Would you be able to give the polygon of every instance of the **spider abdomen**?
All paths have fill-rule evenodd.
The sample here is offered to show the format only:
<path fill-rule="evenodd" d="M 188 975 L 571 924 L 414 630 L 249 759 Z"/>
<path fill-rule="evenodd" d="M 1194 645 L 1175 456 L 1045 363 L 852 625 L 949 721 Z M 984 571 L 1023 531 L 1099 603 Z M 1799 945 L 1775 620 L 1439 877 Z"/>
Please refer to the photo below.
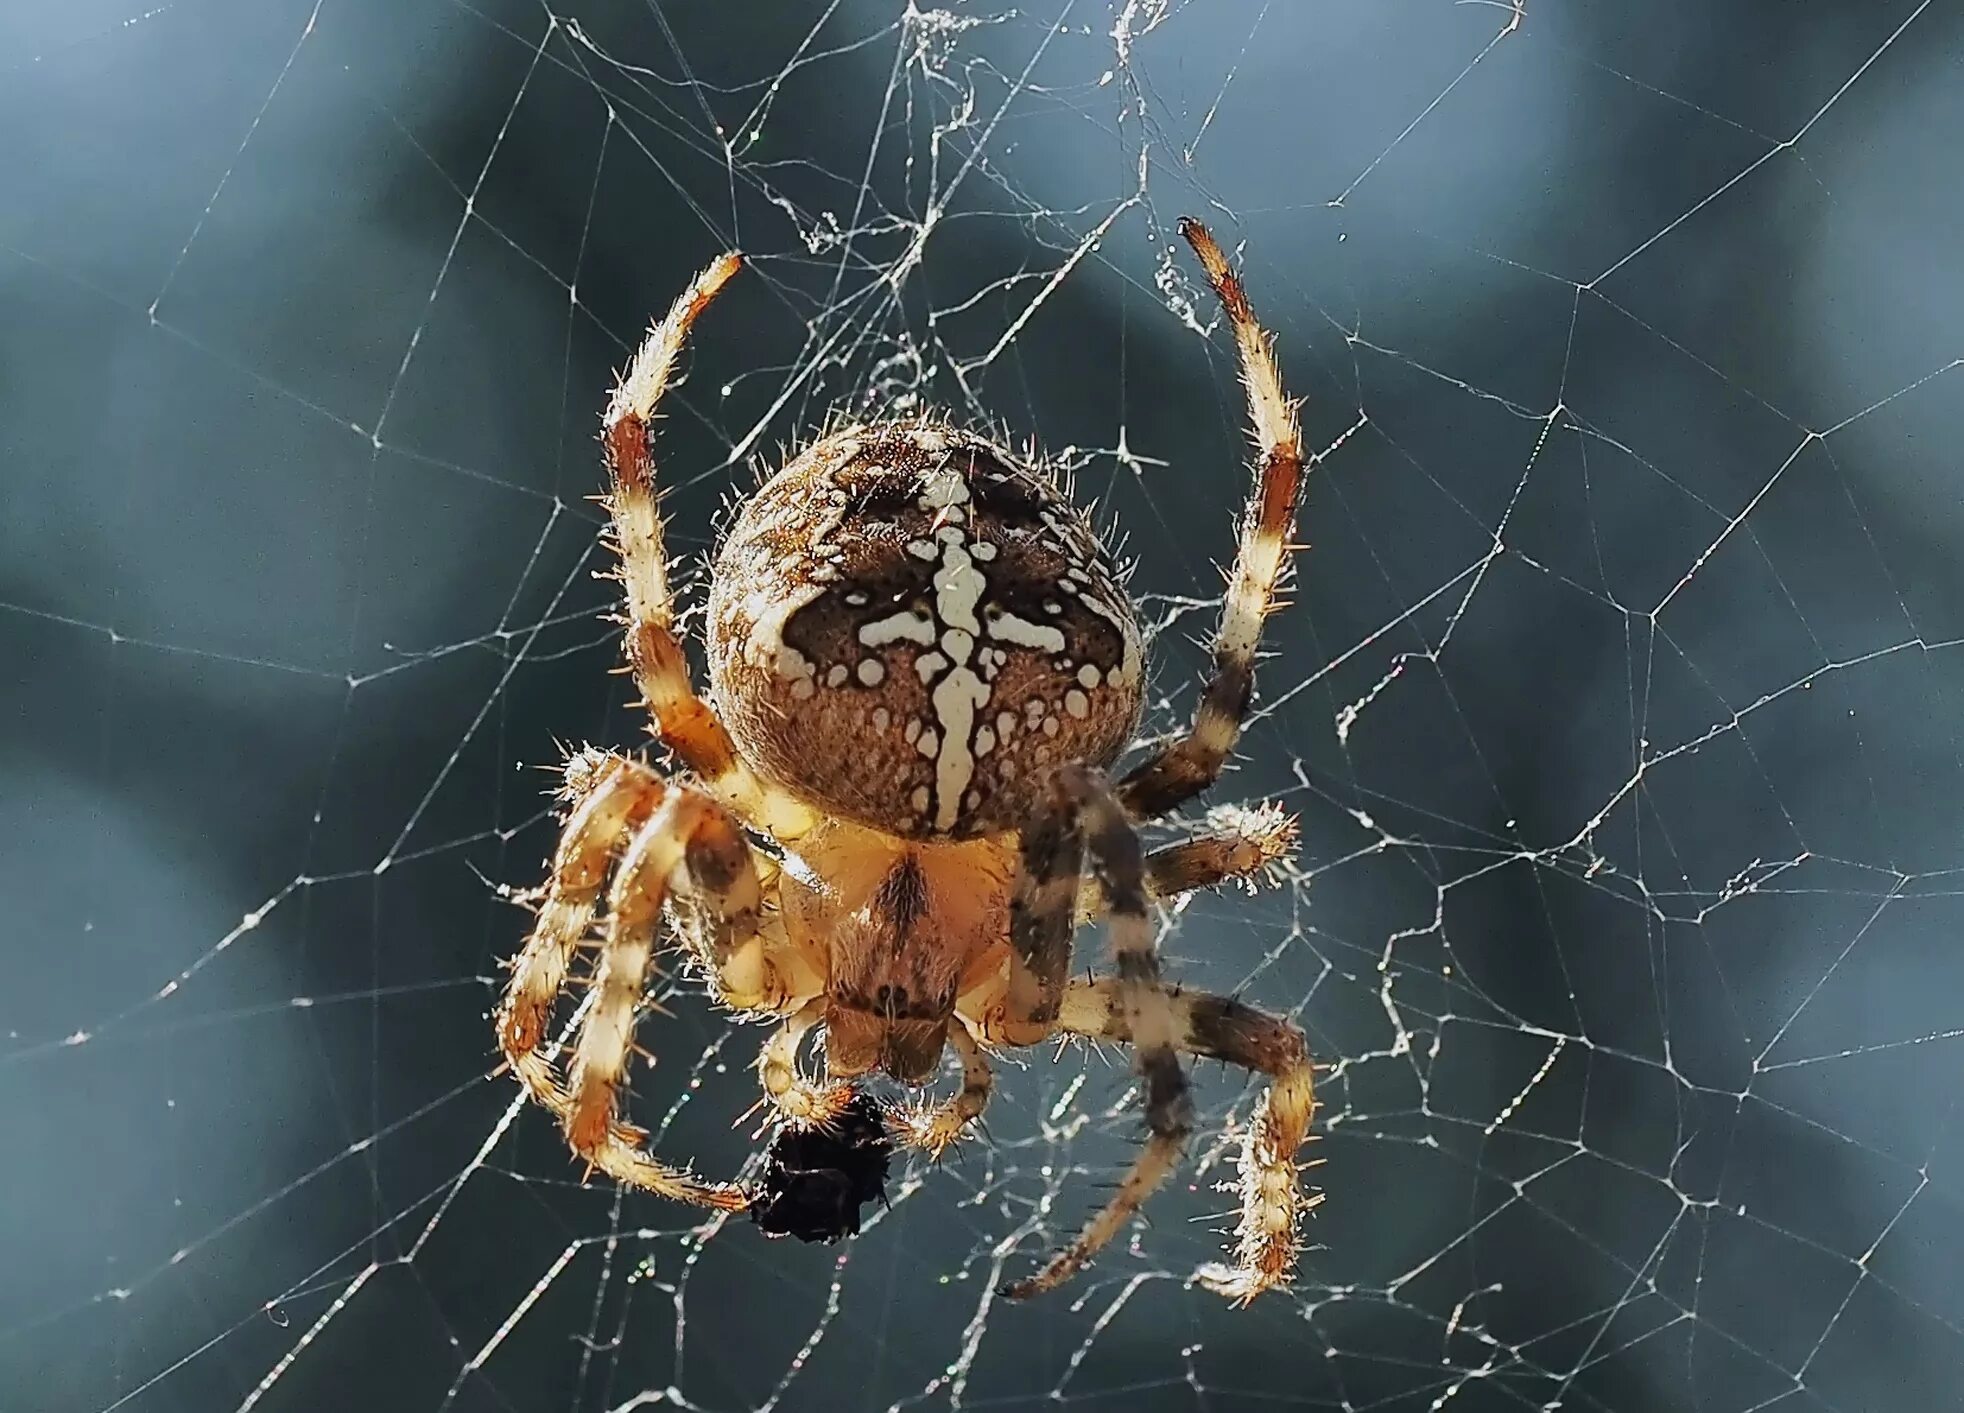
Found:
<path fill-rule="evenodd" d="M 1049 768 L 1066 761 L 1110 765 L 1135 731 L 1141 702 L 1140 638 L 1120 574 L 1087 522 L 1050 480 L 984 438 L 935 424 L 906 422 L 847 428 L 816 442 L 747 499 L 716 560 L 706 637 L 713 693 L 741 754 L 800 796 L 848 819 L 903 837 L 968 836 L 1018 828 L 1028 819 Z"/>

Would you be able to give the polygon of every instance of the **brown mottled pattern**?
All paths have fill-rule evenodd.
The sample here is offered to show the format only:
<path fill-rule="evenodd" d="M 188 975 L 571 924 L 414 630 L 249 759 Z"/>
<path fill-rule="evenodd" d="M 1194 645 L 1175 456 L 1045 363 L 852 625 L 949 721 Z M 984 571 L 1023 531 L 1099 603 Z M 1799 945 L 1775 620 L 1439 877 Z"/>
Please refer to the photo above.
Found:
<path fill-rule="evenodd" d="M 746 501 L 716 560 L 706 637 L 714 700 L 744 759 L 800 796 L 847 819 L 902 837 L 969 837 L 1017 828 L 1031 816 L 1045 772 L 1061 762 L 1111 763 L 1131 737 L 1141 709 L 1139 649 L 1132 609 L 1113 564 L 1088 524 L 1049 479 L 982 438 L 932 423 L 887 423 L 835 431 L 797 457 Z M 974 608 L 982 629 L 968 665 L 988 694 L 966 719 L 966 740 L 950 741 L 951 720 L 936 711 L 934 687 L 955 671 L 939 641 L 952 625 L 939 614 L 952 564 L 936 537 L 953 525 L 983 587 Z M 937 765 L 945 751 L 962 786 L 951 826 L 937 828 Z M 929 493 L 934 479 L 960 476 L 966 502 L 937 509 Z M 860 635 L 886 622 L 888 639 L 868 645 Z"/>

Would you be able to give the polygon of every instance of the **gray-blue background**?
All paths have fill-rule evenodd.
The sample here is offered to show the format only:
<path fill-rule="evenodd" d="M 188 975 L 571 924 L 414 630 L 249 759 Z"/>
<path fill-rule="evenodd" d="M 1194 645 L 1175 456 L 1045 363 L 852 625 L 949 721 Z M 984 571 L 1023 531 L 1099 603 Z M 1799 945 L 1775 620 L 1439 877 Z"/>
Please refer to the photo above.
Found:
<path fill-rule="evenodd" d="M 1958 750 L 1964 51 L 1955 5 L 1530 4 L 1514 35 L 1504 7 L 1438 1 L 902 6 L 261 0 L 29 4 L 0 20 L 0 1408 L 166 1412 L 265 1409 L 601 1410 L 671 1399 L 702 1408 L 1163 1408 L 1924 1410 L 1964 1400 L 1959 1128 L 1964 757 Z M 1063 454 L 1126 528 L 1160 639 L 1161 725 L 1185 704 L 1246 473 L 1231 356 L 1173 240 L 1177 215 L 1203 214 L 1242 259 L 1319 448 L 1351 432 L 1309 483 L 1296 602 L 1274 625 L 1257 726 L 1220 799 L 1280 794 L 1305 825 L 1301 874 L 1279 890 L 1200 901 L 1167 934 L 1179 974 L 1299 1015 L 1325 1059 L 1324 1207 L 1295 1293 L 1236 1315 L 1180 1281 L 1215 1245 L 1217 1160 L 1066 1295 L 1014 1309 L 986 1295 L 1080 1217 L 1137 1131 L 1121 1067 L 1072 1053 L 1006 1070 L 988 1141 L 904 1193 L 866 1237 L 837 1250 L 766 1243 L 741 1225 L 696 1244 L 687 1213 L 578 1184 L 546 1122 L 489 1081 L 488 1000 L 526 922 L 492 890 L 534 882 L 552 833 L 540 793 L 561 741 L 636 742 L 596 555 L 594 417 L 636 331 L 715 250 L 740 242 L 755 264 L 705 322 L 662 436 L 676 550 L 699 555 L 724 500 L 861 386 L 992 416 Z M 712 1172 L 742 1161 L 751 1046 L 686 993 L 644 1037 L 661 1058 L 636 1111 Z M 1248 1108 L 1237 1077 L 1205 1071 L 1209 1119 Z"/>

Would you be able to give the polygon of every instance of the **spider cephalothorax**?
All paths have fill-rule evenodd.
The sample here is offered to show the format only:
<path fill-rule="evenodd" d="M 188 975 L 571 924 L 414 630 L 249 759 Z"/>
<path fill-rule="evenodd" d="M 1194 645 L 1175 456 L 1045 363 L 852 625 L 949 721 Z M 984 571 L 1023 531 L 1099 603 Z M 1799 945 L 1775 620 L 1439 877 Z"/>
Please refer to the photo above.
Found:
<path fill-rule="evenodd" d="M 713 566 L 706 635 L 711 694 L 696 695 L 677 634 L 656 497 L 650 422 L 691 324 L 741 264 L 733 254 L 714 262 L 650 332 L 609 405 L 603 436 L 628 620 L 628 657 L 661 740 L 688 773 L 669 781 L 634 757 L 582 751 L 566 767 L 567 818 L 532 937 L 518 957 L 497 1018 L 501 1048 L 532 1096 L 559 1116 L 574 1153 L 621 1181 L 708 1207 L 751 1210 L 765 1228 L 824 1238 L 856 1229 L 858 1208 L 878 1191 L 888 1141 L 941 1153 L 983 1112 L 993 1084 L 986 1051 L 1075 1035 L 1130 1045 L 1145 1092 L 1148 1143 L 1117 1191 L 1071 1244 L 1007 1294 L 1028 1295 L 1065 1281 L 1115 1234 L 1179 1162 L 1194 1123 L 1182 1053 L 1217 1056 L 1273 1079 L 1243 1138 L 1235 1262 L 1202 1273 L 1209 1285 L 1242 1300 L 1288 1280 L 1304 1209 L 1294 1162 L 1314 1110 L 1311 1067 L 1300 1031 L 1250 1006 L 1162 984 L 1150 916 L 1154 901 L 1267 869 L 1291 849 L 1294 825 L 1274 810 L 1237 811 L 1183 842 L 1144 855 L 1134 823 L 1166 814 L 1211 785 L 1231 752 L 1251 696 L 1258 635 L 1284 569 L 1303 467 L 1296 426 L 1264 334 L 1218 247 L 1197 222 L 1181 223 L 1235 330 L 1261 460 L 1206 684 L 1191 728 L 1113 783 L 1105 773 L 1132 740 L 1143 700 L 1140 633 L 1118 569 L 1052 477 L 986 438 L 931 419 L 879 421 L 830 431 L 744 501 Z M 758 1060 L 761 1085 L 783 1124 L 760 1186 L 705 1182 L 657 1160 L 619 1113 L 620 1093 L 664 916 L 725 1006 L 780 1019 Z M 849 1085 L 805 1079 L 798 1052 L 818 1026 L 833 1082 L 879 1071 L 908 1086 L 928 1082 L 951 1047 L 964 1069 L 960 1092 L 940 1105 L 888 1114 L 886 1135 L 866 1135 L 867 1099 Z M 562 1072 L 543 1043 L 552 1008 L 598 911 L 603 932 L 592 1002 Z M 1072 931 L 1098 915 L 1109 920 L 1109 974 L 1072 980 Z"/>

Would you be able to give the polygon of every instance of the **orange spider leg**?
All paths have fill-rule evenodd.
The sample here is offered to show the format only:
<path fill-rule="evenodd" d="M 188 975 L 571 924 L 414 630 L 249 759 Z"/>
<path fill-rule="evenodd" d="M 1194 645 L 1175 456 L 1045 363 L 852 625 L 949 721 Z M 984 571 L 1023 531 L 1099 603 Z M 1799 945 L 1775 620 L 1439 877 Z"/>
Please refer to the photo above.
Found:
<path fill-rule="evenodd" d="M 1271 337 L 1258 322 L 1241 284 L 1211 234 L 1199 222 L 1184 217 L 1179 229 L 1197 255 L 1233 329 L 1259 458 L 1255 487 L 1241 526 L 1238 550 L 1213 647 L 1213 668 L 1188 732 L 1132 769 L 1116 787 L 1120 799 L 1134 819 L 1163 815 L 1213 785 L 1233 750 L 1252 701 L 1255 663 L 1264 619 L 1275 609 L 1277 589 L 1286 569 L 1304 465 L 1295 405 L 1285 395 Z"/>
<path fill-rule="evenodd" d="M 1203 1285 L 1243 1305 L 1264 1291 L 1286 1285 L 1301 1245 L 1300 1218 L 1321 1202 L 1321 1194 L 1299 1191 L 1296 1152 L 1307 1141 L 1315 1107 L 1313 1072 L 1304 1035 L 1295 1025 L 1233 999 L 1200 992 L 1182 992 L 1169 997 L 1175 1045 L 1185 1053 L 1212 1057 L 1271 1077 L 1271 1086 L 1248 1123 L 1239 1160 L 1240 1211 L 1232 1264 L 1210 1264 L 1196 1273 Z M 1059 1030 L 1092 1038 L 1133 1044 L 1133 1030 L 1121 1003 L 1121 983 L 1108 979 L 1071 982 L 1061 1004 Z"/>
<path fill-rule="evenodd" d="M 693 690 L 688 664 L 675 630 L 675 617 L 653 457 L 653 421 L 659 401 L 669 386 L 690 327 L 741 267 L 740 256 L 728 252 L 703 270 L 645 337 L 616 389 L 603 419 L 602 448 L 613 488 L 608 500 L 628 623 L 627 662 L 654 720 L 655 733 L 721 803 L 783 841 L 800 837 L 813 823 L 811 810 L 759 779 L 737 755 L 728 732 L 710 706 Z"/>

